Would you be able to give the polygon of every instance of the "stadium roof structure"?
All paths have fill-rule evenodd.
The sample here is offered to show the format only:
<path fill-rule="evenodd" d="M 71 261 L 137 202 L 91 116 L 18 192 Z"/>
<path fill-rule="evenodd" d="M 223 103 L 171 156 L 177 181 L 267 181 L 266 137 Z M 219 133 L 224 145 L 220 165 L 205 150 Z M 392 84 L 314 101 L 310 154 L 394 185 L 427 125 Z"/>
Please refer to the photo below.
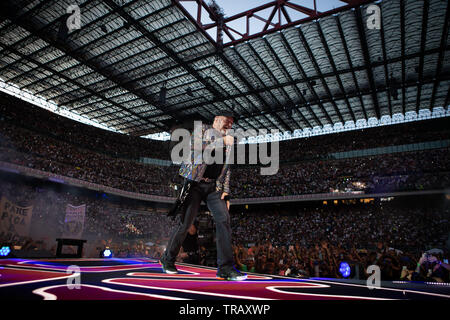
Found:
<path fill-rule="evenodd" d="M 227 18 L 215 4 L 199 0 L 190 1 L 197 11 L 187 10 L 187 0 L 128 0 L 80 1 L 74 10 L 72 0 L 20 1 L 3 0 L 1 5 L 0 42 L 0 78 L 6 83 L 56 104 L 61 108 L 124 133 L 139 136 L 164 131 L 192 116 L 210 121 L 218 110 L 233 110 L 238 116 L 238 127 L 245 129 L 277 129 L 289 131 L 317 128 L 321 130 L 379 122 L 400 121 L 423 114 L 448 113 L 450 73 L 448 37 L 450 4 L 446 0 L 386 0 L 382 1 L 342 0 L 340 7 L 321 12 L 314 6 L 310 8 L 298 1 L 278 0 Z M 80 15 L 80 28 L 68 29 L 76 24 L 78 11 Z M 375 25 L 379 13 L 381 25 Z M 254 27 L 256 19 L 262 27 Z"/>

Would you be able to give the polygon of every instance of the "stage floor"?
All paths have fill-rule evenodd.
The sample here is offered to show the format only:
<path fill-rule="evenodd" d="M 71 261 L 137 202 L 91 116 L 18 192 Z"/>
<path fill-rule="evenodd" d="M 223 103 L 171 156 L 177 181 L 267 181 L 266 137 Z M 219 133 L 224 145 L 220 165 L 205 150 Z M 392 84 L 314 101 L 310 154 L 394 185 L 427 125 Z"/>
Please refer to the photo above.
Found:
<path fill-rule="evenodd" d="M 409 283 L 401 282 L 381 282 L 381 288 L 369 290 L 364 281 L 333 279 L 301 279 L 252 274 L 244 281 L 223 281 L 215 278 L 216 269 L 182 264 L 177 264 L 180 273 L 175 275 L 164 274 L 158 261 L 150 259 L 7 259 L 0 260 L 0 299 L 35 300 L 207 300 L 213 299 L 228 300 L 242 299 L 251 300 L 385 300 L 395 299 L 438 300 L 450 298 L 450 284 Z M 80 283 L 78 287 L 74 272 L 79 272 Z"/>

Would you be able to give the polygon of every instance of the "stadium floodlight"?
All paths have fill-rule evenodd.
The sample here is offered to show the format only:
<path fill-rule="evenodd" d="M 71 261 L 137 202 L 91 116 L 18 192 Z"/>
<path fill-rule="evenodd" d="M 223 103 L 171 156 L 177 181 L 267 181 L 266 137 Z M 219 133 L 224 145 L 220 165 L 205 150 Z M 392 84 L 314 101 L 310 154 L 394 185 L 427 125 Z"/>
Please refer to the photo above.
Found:
<path fill-rule="evenodd" d="M 351 273 L 351 269 L 350 265 L 346 262 L 341 262 L 339 266 L 339 271 L 344 278 L 348 278 L 349 277 Z"/>
<path fill-rule="evenodd" d="M 102 253 L 102 257 L 107 258 L 111 258 L 112 256 L 112 251 L 108 248 L 107 248 L 103 250 Z"/>
<path fill-rule="evenodd" d="M 9 246 L 2 246 L 0 249 L 0 257 L 6 257 L 10 254 L 11 250 L 11 247 Z"/>

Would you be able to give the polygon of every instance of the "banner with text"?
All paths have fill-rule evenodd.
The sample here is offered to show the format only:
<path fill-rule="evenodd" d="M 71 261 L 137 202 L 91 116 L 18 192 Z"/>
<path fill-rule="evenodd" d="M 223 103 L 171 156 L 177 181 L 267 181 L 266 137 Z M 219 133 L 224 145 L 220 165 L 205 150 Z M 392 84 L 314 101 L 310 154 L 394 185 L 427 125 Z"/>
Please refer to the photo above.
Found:
<path fill-rule="evenodd" d="M 64 238 L 76 239 L 80 239 L 82 235 L 84 229 L 84 225 L 86 206 L 85 204 L 80 206 L 73 206 L 68 204 L 66 208 L 66 212 L 63 235 L 61 236 Z"/>
<path fill-rule="evenodd" d="M 27 236 L 28 238 L 31 219 L 33 208 L 33 206 L 25 207 L 21 207 L 10 201 L 6 197 L 2 196 L 0 203 L 0 239 L 10 242 L 21 242 Z"/>

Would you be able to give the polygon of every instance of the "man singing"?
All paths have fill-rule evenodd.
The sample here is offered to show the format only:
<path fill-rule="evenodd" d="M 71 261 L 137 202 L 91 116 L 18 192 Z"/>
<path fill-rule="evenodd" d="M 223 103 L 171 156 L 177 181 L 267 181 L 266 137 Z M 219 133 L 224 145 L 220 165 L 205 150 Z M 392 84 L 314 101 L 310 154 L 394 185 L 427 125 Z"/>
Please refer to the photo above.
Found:
<path fill-rule="evenodd" d="M 193 134 L 191 140 L 191 162 L 181 164 L 179 174 L 191 183 L 189 194 L 186 205 L 186 209 L 183 220 L 173 231 L 161 261 L 163 272 L 172 274 L 177 273 L 175 262 L 177 255 L 190 227 L 193 223 L 198 213 L 202 199 L 206 203 L 214 218 L 216 226 L 217 261 L 218 267 L 217 278 L 228 280 L 245 280 L 248 276 L 236 270 L 232 247 L 228 196 L 230 192 L 229 188 L 230 182 L 230 169 L 228 164 L 234 140 L 227 132 L 232 127 L 234 120 L 233 113 L 223 112 L 214 117 L 213 125 L 202 125 L 201 134 Z M 203 161 L 198 161 L 199 150 Z M 194 141 L 201 138 L 201 143 Z"/>

